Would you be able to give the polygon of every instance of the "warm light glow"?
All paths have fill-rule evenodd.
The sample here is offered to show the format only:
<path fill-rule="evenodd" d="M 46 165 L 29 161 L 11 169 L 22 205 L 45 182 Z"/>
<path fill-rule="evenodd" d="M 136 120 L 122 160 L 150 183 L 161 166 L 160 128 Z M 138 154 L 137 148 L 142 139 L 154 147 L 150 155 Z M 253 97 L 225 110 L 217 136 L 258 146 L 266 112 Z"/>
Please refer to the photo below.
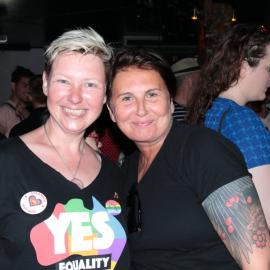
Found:
<path fill-rule="evenodd" d="M 233 22 L 235 22 L 237 19 L 235 15 L 235 11 L 233 9 L 233 14 L 231 20 Z"/>
<path fill-rule="evenodd" d="M 198 19 L 197 15 L 197 11 L 195 7 L 193 10 L 193 14 L 191 18 L 193 20 L 197 20 Z"/>

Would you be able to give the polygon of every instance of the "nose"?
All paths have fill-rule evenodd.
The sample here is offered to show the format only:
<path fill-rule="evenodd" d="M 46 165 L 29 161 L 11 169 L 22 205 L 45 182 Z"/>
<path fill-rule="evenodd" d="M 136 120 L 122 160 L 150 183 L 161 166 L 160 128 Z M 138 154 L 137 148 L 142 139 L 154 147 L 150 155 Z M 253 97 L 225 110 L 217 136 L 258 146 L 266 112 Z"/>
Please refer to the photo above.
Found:
<path fill-rule="evenodd" d="M 68 97 L 68 100 L 72 103 L 77 104 L 81 102 L 82 100 L 82 91 L 80 86 L 76 86 L 74 84 L 70 90 Z"/>
<path fill-rule="evenodd" d="M 137 100 L 137 115 L 141 116 L 145 116 L 147 114 L 147 110 L 146 105 L 144 101 L 145 100 Z"/>

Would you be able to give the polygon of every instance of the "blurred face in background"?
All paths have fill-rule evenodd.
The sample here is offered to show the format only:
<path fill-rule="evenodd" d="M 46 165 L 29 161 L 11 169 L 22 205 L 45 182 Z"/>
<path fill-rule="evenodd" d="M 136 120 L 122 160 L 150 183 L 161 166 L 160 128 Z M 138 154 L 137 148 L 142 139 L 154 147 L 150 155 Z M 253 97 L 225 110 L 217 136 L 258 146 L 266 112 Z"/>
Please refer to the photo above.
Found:
<path fill-rule="evenodd" d="M 14 97 L 15 95 L 17 99 L 22 102 L 27 102 L 29 101 L 28 97 L 29 91 L 29 84 L 30 78 L 28 77 L 21 77 L 19 81 L 17 83 L 13 82 L 12 83 L 12 90 Z"/>

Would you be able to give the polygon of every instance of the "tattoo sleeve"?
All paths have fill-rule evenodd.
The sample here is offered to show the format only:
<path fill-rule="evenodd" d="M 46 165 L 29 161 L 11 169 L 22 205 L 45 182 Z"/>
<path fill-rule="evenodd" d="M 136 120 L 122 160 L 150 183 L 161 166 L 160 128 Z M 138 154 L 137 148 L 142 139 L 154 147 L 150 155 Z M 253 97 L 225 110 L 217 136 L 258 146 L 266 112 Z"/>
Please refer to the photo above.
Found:
<path fill-rule="evenodd" d="M 267 239 L 268 230 L 265 219 L 257 193 L 253 183 L 251 177 L 247 176 L 236 180 L 220 188 L 212 193 L 203 201 L 202 205 L 215 229 L 236 261 L 241 266 L 244 259 L 249 265 L 250 261 L 250 258 L 255 248 L 263 249 L 270 243 L 267 243 Z"/>

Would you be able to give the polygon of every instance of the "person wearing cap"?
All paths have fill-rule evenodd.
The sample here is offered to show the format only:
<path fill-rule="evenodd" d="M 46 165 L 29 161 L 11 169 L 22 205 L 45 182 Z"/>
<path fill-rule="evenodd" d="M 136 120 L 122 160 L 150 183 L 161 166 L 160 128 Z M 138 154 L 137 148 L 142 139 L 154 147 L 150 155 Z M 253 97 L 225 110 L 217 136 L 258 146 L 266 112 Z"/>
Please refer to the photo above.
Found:
<path fill-rule="evenodd" d="M 171 68 L 175 75 L 176 76 L 177 84 L 176 92 L 174 98 L 174 102 L 175 110 L 173 114 L 174 119 L 181 121 L 185 121 L 188 112 L 188 108 L 191 97 L 193 93 L 196 88 L 199 76 L 199 72 L 200 68 L 197 57 L 188 57 L 179 60 L 172 65 Z"/>

